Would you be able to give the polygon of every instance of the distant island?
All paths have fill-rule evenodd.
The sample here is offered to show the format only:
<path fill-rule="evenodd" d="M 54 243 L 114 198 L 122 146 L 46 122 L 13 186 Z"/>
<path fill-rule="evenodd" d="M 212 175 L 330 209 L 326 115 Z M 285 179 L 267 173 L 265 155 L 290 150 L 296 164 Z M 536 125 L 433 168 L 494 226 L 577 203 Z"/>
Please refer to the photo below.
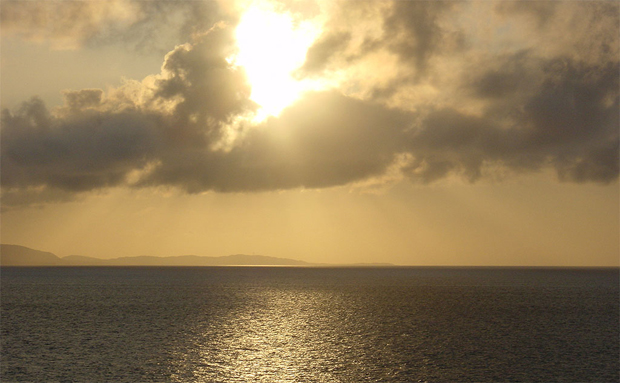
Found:
<path fill-rule="evenodd" d="M 53 253 L 36 250 L 27 247 L 16 245 L 0 244 L 0 266 L 310 266 L 317 265 L 303 261 L 259 255 L 248 255 L 240 254 L 216 257 L 189 255 L 160 257 L 154 256 L 142 256 L 122 257 L 107 259 L 76 255 L 72 255 L 64 257 L 59 257 Z"/>

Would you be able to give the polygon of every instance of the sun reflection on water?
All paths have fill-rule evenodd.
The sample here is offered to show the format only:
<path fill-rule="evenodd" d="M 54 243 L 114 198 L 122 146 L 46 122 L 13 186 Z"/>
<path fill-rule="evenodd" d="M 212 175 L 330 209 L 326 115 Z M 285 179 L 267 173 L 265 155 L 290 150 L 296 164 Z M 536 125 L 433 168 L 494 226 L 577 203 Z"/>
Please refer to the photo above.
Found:
<path fill-rule="evenodd" d="M 243 294 L 247 303 L 230 312 L 223 323 L 213 324 L 219 328 L 214 333 L 209 326 L 195 344 L 197 353 L 193 356 L 185 355 L 185 363 L 194 364 L 192 380 L 208 382 L 216 381 L 229 382 L 270 382 L 323 381 L 320 377 L 322 365 L 321 361 L 330 353 L 317 331 L 321 326 L 316 326 L 317 321 L 321 322 L 333 300 L 331 294 L 319 291 L 293 291 L 270 289 L 259 289 Z"/>
<path fill-rule="evenodd" d="M 3 381 L 210 382 L 328 382 L 593 381 L 616 381 L 618 368 L 617 336 L 618 310 L 618 270 L 574 270 L 424 269 L 220 268 L 128 268 L 58 269 L 43 270 L 8 270 L 2 279 Z"/>

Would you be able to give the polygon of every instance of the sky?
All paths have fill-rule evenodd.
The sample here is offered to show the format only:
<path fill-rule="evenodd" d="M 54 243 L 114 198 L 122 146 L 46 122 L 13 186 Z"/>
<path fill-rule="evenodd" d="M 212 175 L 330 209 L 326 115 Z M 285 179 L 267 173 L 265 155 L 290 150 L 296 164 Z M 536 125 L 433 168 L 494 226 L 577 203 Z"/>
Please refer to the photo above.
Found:
<path fill-rule="evenodd" d="M 257 254 L 326 263 L 392 263 L 400 265 L 529 266 L 620 266 L 619 134 L 620 130 L 620 3 L 613 1 L 280 1 L 2 0 L 0 4 L 1 204 L 1 241 L 67 256 L 76 254 L 96 257 Z"/>

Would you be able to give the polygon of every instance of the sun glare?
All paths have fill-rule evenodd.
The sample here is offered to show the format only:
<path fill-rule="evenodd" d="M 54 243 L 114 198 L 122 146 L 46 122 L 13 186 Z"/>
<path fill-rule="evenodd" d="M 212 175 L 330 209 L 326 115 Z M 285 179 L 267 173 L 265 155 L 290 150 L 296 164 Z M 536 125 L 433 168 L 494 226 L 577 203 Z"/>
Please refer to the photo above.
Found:
<path fill-rule="evenodd" d="M 238 54 L 233 59 L 234 63 L 244 67 L 252 88 L 251 99 L 261 106 L 256 119 L 262 120 L 269 116 L 276 116 L 287 106 L 297 100 L 304 91 L 316 88 L 317 83 L 307 80 L 297 81 L 292 76 L 292 72 L 304 63 L 307 50 L 319 33 L 319 29 L 309 22 L 295 23 L 290 14 L 286 13 L 278 13 L 269 7 L 253 5 L 244 13 L 236 30 L 236 38 L 239 50 Z"/>

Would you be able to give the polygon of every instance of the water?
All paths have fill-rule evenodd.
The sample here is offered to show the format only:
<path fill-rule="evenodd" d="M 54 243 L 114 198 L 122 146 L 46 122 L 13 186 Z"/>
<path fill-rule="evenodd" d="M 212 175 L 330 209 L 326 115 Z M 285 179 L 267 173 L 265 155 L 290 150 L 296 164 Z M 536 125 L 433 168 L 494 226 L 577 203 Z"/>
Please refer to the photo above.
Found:
<path fill-rule="evenodd" d="M 505 382 L 509 381 L 564 382 L 619 382 L 619 269 L 478 269 L 452 268 L 216 268 L 78 267 L 74 268 L 2 268 L 1 273 L 1 339 L 0 382 L 350 382 Z"/>

